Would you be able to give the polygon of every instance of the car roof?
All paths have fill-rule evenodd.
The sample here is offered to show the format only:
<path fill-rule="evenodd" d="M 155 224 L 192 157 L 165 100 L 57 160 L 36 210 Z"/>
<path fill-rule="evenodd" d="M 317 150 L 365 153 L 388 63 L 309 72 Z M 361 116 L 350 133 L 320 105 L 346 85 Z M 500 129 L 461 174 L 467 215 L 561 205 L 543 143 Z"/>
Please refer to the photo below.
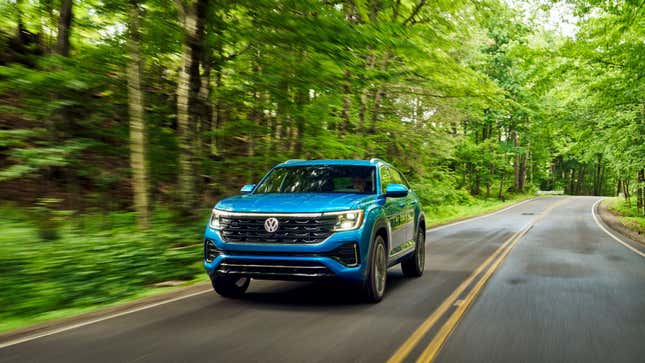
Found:
<path fill-rule="evenodd" d="M 389 165 L 389 164 L 379 159 L 374 158 L 369 160 L 336 159 L 316 160 L 289 160 L 277 165 L 276 167 L 295 166 L 325 165 L 339 165 L 362 166 L 376 166 L 382 164 Z"/>

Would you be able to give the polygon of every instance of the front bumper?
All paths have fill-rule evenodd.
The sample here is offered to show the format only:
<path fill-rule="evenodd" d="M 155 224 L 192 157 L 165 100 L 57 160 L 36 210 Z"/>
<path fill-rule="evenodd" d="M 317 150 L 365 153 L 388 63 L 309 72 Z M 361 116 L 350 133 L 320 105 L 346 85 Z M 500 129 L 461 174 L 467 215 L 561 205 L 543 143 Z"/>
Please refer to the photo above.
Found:
<path fill-rule="evenodd" d="M 363 227 L 350 231 L 336 232 L 324 241 L 316 244 L 282 244 L 260 243 L 235 243 L 225 242 L 218 231 L 206 226 L 204 238 L 204 266 L 208 274 L 212 277 L 216 275 L 243 276 L 259 279 L 298 280 L 313 280 L 335 278 L 359 282 L 364 280 L 371 229 L 366 228 L 365 223 Z"/>

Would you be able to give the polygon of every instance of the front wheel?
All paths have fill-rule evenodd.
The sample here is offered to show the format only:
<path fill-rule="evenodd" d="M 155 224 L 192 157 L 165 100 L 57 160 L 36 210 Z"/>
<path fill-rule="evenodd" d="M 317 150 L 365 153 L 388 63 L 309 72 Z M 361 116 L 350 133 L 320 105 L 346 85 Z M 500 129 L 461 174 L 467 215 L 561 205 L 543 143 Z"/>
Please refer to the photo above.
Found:
<path fill-rule="evenodd" d="M 403 274 L 408 277 L 418 277 L 422 276 L 424 270 L 425 260 L 425 237 L 426 231 L 420 226 L 417 234 L 415 250 L 413 254 L 408 258 L 402 261 L 401 265 Z"/>
<path fill-rule="evenodd" d="M 249 286 L 250 282 L 250 278 L 246 277 L 242 277 L 220 276 L 215 275 L 211 277 L 212 285 L 215 291 L 220 295 L 225 297 L 234 298 L 239 298 L 245 293 Z"/>
<path fill-rule="evenodd" d="M 375 303 L 381 301 L 383 297 L 386 285 L 387 271 L 387 251 L 384 239 L 381 235 L 377 235 L 373 242 L 369 260 L 367 278 L 364 284 L 364 296 L 368 302 Z"/>

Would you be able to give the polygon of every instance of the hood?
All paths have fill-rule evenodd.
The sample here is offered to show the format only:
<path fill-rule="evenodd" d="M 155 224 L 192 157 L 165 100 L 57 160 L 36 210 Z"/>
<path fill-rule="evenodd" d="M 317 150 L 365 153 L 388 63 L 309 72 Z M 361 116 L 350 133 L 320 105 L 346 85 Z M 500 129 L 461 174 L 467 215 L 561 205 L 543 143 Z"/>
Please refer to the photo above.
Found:
<path fill-rule="evenodd" d="M 245 212 L 276 213 L 306 213 L 329 212 L 346 210 L 356 208 L 361 201 L 368 199 L 374 199 L 373 195 L 358 194 L 320 193 L 268 193 L 266 194 L 250 194 L 240 195 L 224 199 L 217 203 L 215 208 L 226 211 Z"/>

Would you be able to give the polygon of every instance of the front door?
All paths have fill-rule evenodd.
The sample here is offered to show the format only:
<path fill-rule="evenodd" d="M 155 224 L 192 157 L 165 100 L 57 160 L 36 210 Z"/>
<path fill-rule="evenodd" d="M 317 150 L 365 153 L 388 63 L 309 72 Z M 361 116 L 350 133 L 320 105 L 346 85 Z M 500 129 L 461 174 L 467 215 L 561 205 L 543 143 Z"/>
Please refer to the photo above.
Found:
<path fill-rule="evenodd" d="M 414 231 L 414 220 L 416 204 L 416 199 L 410 192 L 405 198 L 392 198 L 399 200 L 399 207 L 402 208 L 401 214 L 403 215 L 401 238 L 403 239 L 402 243 L 405 243 L 414 240 L 415 236 Z M 396 169 L 390 168 L 389 170 L 393 183 L 405 185 L 409 189 L 410 187 L 404 177 Z"/>
<path fill-rule="evenodd" d="M 386 198 L 384 210 L 389 222 L 391 231 L 391 248 L 389 252 L 391 257 L 396 257 L 405 251 L 410 247 L 405 243 L 412 239 L 407 236 L 411 233 L 408 230 L 410 219 L 408 211 L 408 197 L 400 198 Z M 382 193 L 385 193 L 386 185 L 397 182 L 392 177 L 393 170 L 388 167 L 383 167 L 380 169 L 381 179 L 381 187 Z"/>

